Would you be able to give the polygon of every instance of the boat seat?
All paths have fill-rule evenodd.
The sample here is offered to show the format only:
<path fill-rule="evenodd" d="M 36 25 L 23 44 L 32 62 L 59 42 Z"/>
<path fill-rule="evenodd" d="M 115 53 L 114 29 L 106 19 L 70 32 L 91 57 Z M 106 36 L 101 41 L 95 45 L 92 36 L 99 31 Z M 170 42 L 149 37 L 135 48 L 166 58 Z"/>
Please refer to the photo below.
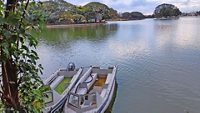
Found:
<path fill-rule="evenodd" d="M 105 97 L 108 89 L 108 85 L 110 84 L 113 77 L 113 76 L 110 72 L 107 76 L 105 83 L 105 84 L 102 89 L 100 96 L 103 97 Z"/>
<path fill-rule="evenodd" d="M 78 89 L 77 92 L 77 94 L 81 94 L 82 95 L 86 94 L 88 90 L 89 90 L 96 80 L 97 76 L 97 73 L 93 74 L 91 74 L 93 78 L 91 82 L 88 83 L 86 82 L 81 83 L 81 84 Z M 90 81 L 91 77 L 89 77 L 84 81 Z"/>
<path fill-rule="evenodd" d="M 58 76 L 50 85 L 50 86 L 53 90 L 64 78 L 64 76 Z"/>
<path fill-rule="evenodd" d="M 86 94 L 88 89 L 87 86 L 88 85 L 84 82 L 85 83 L 81 83 L 78 88 L 77 93 L 77 94 L 82 95 Z"/>
<path fill-rule="evenodd" d="M 102 89 L 100 96 L 103 98 L 105 97 L 108 89 L 108 84 L 105 84 Z"/>

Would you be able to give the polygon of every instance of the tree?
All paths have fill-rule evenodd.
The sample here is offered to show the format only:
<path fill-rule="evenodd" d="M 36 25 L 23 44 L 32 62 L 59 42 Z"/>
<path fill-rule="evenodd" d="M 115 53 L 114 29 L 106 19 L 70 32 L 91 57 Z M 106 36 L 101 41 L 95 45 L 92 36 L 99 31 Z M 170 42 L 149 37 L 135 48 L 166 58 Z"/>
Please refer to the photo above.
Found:
<path fill-rule="evenodd" d="M 122 13 L 122 17 L 123 19 L 134 20 L 139 19 L 143 19 L 146 17 L 140 12 L 134 12 L 128 13 L 130 12 L 124 12 L 126 13 Z"/>
<path fill-rule="evenodd" d="M 89 21 L 96 18 L 96 12 L 95 12 L 91 9 L 87 8 L 86 12 L 84 14 L 85 17 L 87 22 L 91 22 Z"/>
<path fill-rule="evenodd" d="M 154 15 L 156 18 L 160 18 L 165 17 L 166 18 L 170 17 L 177 16 L 181 15 L 181 11 L 175 6 L 171 4 L 162 4 L 160 5 L 155 8 Z"/>
<path fill-rule="evenodd" d="M 86 20 L 84 16 L 79 14 L 75 14 L 77 15 L 73 15 L 73 20 L 76 24 L 85 22 Z"/>
<path fill-rule="evenodd" d="M 71 12 L 67 11 L 63 12 L 61 12 L 59 20 L 60 23 L 68 23 L 69 24 L 73 22 L 73 14 Z"/>
<path fill-rule="evenodd" d="M 8 111 L 7 109 L 17 111 L 21 113 L 26 112 L 33 112 L 40 111 L 43 102 L 42 95 L 42 81 L 38 75 L 40 71 L 41 73 L 42 67 L 40 63 L 39 66 L 36 62 L 39 58 L 35 50 L 38 43 L 38 39 L 29 33 L 33 30 L 38 30 L 43 20 L 41 15 L 36 11 L 32 10 L 33 11 L 28 12 L 28 6 L 30 5 L 34 6 L 40 4 L 33 1 L 27 0 L 8 0 L 4 2 L 1 0 L 0 3 L 0 60 L 2 73 L 1 74 L 2 78 L 0 95 L 1 99 L 1 110 Z"/>

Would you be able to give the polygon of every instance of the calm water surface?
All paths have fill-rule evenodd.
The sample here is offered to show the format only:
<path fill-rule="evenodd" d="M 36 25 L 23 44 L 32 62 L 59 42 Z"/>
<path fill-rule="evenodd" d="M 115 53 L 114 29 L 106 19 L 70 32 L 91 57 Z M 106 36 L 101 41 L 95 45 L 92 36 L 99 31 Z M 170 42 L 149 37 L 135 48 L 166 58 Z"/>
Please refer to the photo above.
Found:
<path fill-rule="evenodd" d="M 156 20 L 152 19 L 136 21 L 118 22 L 110 22 L 106 25 L 90 26 L 74 27 L 58 29 L 50 29 L 43 31 L 42 37 L 38 49 L 40 61 L 45 69 L 42 78 L 44 79 L 60 68 L 67 67 L 68 62 L 73 61 L 78 66 L 87 66 L 94 65 L 106 67 L 113 65 L 118 65 L 117 81 L 118 85 L 117 96 L 113 108 L 113 113 L 185 113 L 185 111 L 189 111 L 191 113 L 200 113 L 200 18 L 190 17 L 185 18 L 181 18 L 177 20 Z"/>

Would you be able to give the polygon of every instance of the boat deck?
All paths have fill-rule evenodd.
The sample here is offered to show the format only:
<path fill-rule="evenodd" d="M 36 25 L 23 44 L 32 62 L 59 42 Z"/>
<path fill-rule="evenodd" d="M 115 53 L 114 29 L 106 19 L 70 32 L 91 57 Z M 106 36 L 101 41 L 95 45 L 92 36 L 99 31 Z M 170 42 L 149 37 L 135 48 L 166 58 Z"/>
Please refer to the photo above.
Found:
<path fill-rule="evenodd" d="M 102 87 L 106 84 L 105 83 L 107 77 L 97 77 L 97 78 L 93 86 L 92 85 L 92 89 L 88 92 L 98 92 L 100 95 L 102 90 L 104 88 Z"/>

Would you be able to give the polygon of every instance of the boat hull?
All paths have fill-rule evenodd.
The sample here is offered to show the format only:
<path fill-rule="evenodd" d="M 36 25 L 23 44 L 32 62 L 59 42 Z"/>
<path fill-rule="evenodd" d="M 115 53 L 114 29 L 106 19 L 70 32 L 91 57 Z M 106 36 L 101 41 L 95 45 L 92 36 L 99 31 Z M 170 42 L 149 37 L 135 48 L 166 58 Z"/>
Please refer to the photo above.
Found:
<path fill-rule="evenodd" d="M 111 91 L 108 97 L 108 100 L 104 103 L 106 104 L 102 104 L 102 111 L 100 106 L 100 109 L 97 110 L 97 113 L 104 113 L 108 110 L 113 98 L 115 97 L 113 97 L 114 95 L 116 84 L 116 80 L 114 80 Z"/>
<path fill-rule="evenodd" d="M 76 81 L 77 83 L 79 79 L 83 69 L 81 67 L 77 72 L 69 76 L 72 76 L 72 80 L 69 82 L 71 82 L 67 88 L 66 88 L 62 94 L 58 95 L 55 90 L 52 90 L 54 95 L 53 96 L 54 99 L 55 97 L 58 98 L 56 102 L 55 100 L 55 104 L 54 102 L 53 105 L 47 106 L 43 109 L 43 113 L 50 113 L 61 112 L 63 107 L 67 100 L 69 91 L 76 85 Z M 58 72 L 57 70 L 57 73 L 59 76 L 62 76 L 58 74 L 60 71 L 61 73 L 61 68 Z M 65 71 L 69 73 L 69 72 L 71 73 L 72 71 Z M 53 78 L 55 77 L 51 77 L 50 80 Z M 47 81 L 46 83 L 51 83 Z M 56 74 L 53 75 L 57 76 Z M 63 77 L 64 75 L 64 74 L 62 75 Z"/>
<path fill-rule="evenodd" d="M 94 67 L 94 68 L 89 69 L 79 81 L 77 87 L 75 87 L 69 95 L 70 95 L 69 99 L 66 103 L 64 107 L 64 113 L 104 113 L 110 110 L 114 102 L 113 99 L 115 99 L 116 95 L 116 88 L 117 84 L 116 79 L 116 73 L 117 69 L 116 67 L 105 69 L 98 68 Z M 95 80 L 98 81 L 102 81 L 101 77 L 105 76 L 105 72 L 106 74 L 107 72 L 106 77 L 107 75 L 106 79 L 102 85 L 103 86 L 101 86 L 101 82 L 93 83 Z M 95 95 L 95 99 L 93 98 L 95 100 L 90 100 L 92 96 L 90 95 Z M 76 104 L 73 104 L 73 99 L 76 98 Z M 86 97 L 88 98 L 90 98 L 82 101 L 81 102 L 81 100 Z M 93 89 L 94 88 L 94 83 L 95 84 L 96 84 L 95 88 L 97 88 L 98 89 Z M 87 90 L 90 92 L 85 91 L 86 89 L 90 89 L 92 90 Z M 90 103 L 95 102 L 95 104 L 92 104 Z M 91 78 L 91 75 L 93 79 L 88 79 Z M 90 88 L 90 84 L 93 84 L 91 86 Z M 98 88 L 100 88 L 100 89 L 99 91 Z M 87 107 L 83 106 L 86 105 Z M 101 89 L 100 87 L 101 87 L 103 88 Z M 79 87 L 80 84 L 80 89 Z M 88 103 L 85 102 L 90 102 Z M 112 68 L 112 72 L 111 70 Z"/>

